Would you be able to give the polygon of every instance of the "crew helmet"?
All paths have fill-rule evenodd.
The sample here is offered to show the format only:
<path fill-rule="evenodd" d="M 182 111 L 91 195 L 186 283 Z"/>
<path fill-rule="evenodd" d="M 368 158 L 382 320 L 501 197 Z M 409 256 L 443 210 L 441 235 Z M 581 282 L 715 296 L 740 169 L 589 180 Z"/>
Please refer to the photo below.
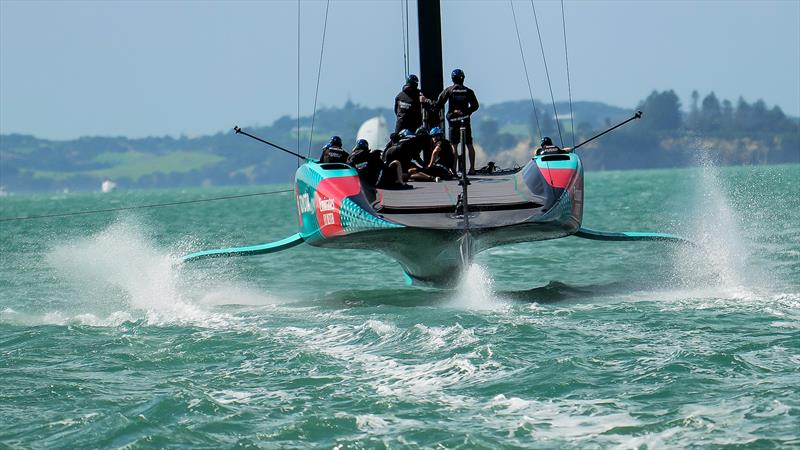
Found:
<path fill-rule="evenodd" d="M 435 127 L 430 130 L 430 135 L 433 136 L 441 136 L 444 134 L 440 127 Z"/>
<path fill-rule="evenodd" d="M 368 150 L 369 148 L 368 140 L 362 139 L 357 140 L 357 141 L 354 149 L 358 150 L 359 149 Z"/>
<path fill-rule="evenodd" d="M 400 131 L 399 136 L 400 138 L 404 138 L 409 137 L 415 135 L 408 129 L 404 129 Z"/>
<path fill-rule="evenodd" d="M 407 84 L 411 84 L 417 86 L 419 83 L 419 78 L 414 74 L 409 74 L 406 81 Z"/>
<path fill-rule="evenodd" d="M 425 126 L 421 126 L 419 127 L 418 127 L 415 133 L 417 136 L 424 135 L 428 135 L 429 133 L 426 127 Z"/>
<path fill-rule="evenodd" d="M 547 146 L 553 146 L 553 143 L 550 137 L 544 136 L 541 141 L 541 145 L 542 147 Z"/>
<path fill-rule="evenodd" d="M 465 79 L 465 75 L 462 69 L 458 68 L 457 68 L 452 71 L 451 76 L 452 81 L 456 83 L 463 83 L 464 79 Z"/>
<path fill-rule="evenodd" d="M 329 145 L 333 147 L 341 147 L 342 145 L 342 139 L 338 136 L 335 135 L 330 138 Z"/>

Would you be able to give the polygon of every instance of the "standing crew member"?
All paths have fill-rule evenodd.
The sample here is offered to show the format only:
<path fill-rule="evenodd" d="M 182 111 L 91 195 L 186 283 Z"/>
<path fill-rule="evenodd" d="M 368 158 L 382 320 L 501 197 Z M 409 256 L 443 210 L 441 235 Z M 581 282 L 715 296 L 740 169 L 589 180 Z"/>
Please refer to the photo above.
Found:
<path fill-rule="evenodd" d="M 419 80 L 415 74 L 410 74 L 400 93 L 396 96 L 394 106 L 394 111 L 396 115 L 396 120 L 395 133 L 399 133 L 402 129 L 415 130 L 422 125 L 422 107 L 421 102 L 424 98 L 418 88 Z"/>
<path fill-rule="evenodd" d="M 342 149 L 342 139 L 338 136 L 332 136 L 328 144 L 323 149 L 320 159 L 320 163 L 346 163 L 349 155 L 346 151 Z"/>
<path fill-rule="evenodd" d="M 472 141 L 470 119 L 471 114 L 478 110 L 479 104 L 474 91 L 464 85 L 465 74 L 462 70 L 457 68 L 452 71 L 451 78 L 454 84 L 446 88 L 439 96 L 434 105 L 434 110 L 438 111 L 442 109 L 445 103 L 448 103 L 448 111 L 446 115 L 448 121 L 450 132 L 450 140 L 456 148 L 460 142 L 460 129 L 462 125 L 462 118 L 466 127 L 465 144 L 469 153 L 469 175 L 475 174 L 474 166 L 475 164 L 475 152 Z"/>

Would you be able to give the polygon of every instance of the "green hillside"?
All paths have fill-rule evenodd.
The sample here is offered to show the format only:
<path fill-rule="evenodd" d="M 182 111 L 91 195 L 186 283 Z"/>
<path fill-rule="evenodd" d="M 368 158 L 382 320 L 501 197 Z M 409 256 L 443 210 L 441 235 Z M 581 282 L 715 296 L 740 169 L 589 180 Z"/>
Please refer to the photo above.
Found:
<path fill-rule="evenodd" d="M 279 183 L 291 182 L 297 164 L 296 159 L 232 132 L 191 138 L 153 137 L 132 140 L 124 137 L 87 137 L 66 141 L 53 141 L 20 134 L 0 135 L 0 184 L 10 191 L 59 190 L 65 188 L 76 190 L 97 190 L 103 178 L 112 178 L 122 188 L 132 188 Z M 714 150 L 721 164 L 762 164 L 800 162 L 800 126 L 798 120 L 786 117 L 778 107 L 769 108 L 761 101 L 750 104 L 740 98 L 735 106 L 728 100 L 719 101 L 712 92 L 700 101 L 697 95 L 688 112 L 683 112 L 675 92 L 654 92 L 636 107 L 646 112 L 644 118 L 589 145 L 581 154 L 588 169 L 616 169 L 681 166 L 692 164 L 691 150 L 701 143 Z M 473 136 L 486 157 L 507 165 L 524 162 L 540 134 L 551 135 L 558 143 L 558 128 L 552 114 L 552 105 L 536 102 L 537 113 L 535 117 L 529 101 L 515 101 L 492 105 L 485 105 L 476 113 L 473 124 Z M 247 128 L 251 132 L 290 149 L 296 149 L 300 136 L 300 153 L 316 156 L 331 134 L 341 135 L 346 143 L 353 141 L 358 128 L 366 119 L 382 114 L 391 126 L 395 119 L 388 108 L 365 108 L 349 102 L 340 108 L 328 108 L 318 111 L 310 144 L 311 117 L 295 118 L 284 116 L 268 126 Z M 630 115 L 634 111 L 597 102 L 574 102 L 574 125 L 568 116 L 569 104 L 557 103 L 564 142 L 571 143 L 573 127 L 578 142 Z M 372 143 L 374 147 L 382 147 L 384 143 Z"/>

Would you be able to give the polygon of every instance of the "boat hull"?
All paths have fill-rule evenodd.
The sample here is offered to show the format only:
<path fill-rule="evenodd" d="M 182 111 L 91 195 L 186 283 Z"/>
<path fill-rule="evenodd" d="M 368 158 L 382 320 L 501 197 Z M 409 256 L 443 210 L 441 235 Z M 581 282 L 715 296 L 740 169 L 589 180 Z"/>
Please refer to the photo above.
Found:
<path fill-rule="evenodd" d="M 415 183 L 415 189 L 400 191 L 375 190 L 361 185 L 356 171 L 347 165 L 306 163 L 297 170 L 295 187 L 300 235 L 309 245 L 330 248 L 364 249 L 378 251 L 398 261 L 411 283 L 439 287 L 448 287 L 456 283 L 465 266 L 470 264 L 474 255 L 487 249 L 502 245 L 559 238 L 573 234 L 580 228 L 583 208 L 583 169 L 577 154 L 562 154 L 534 158 L 518 171 L 507 175 L 471 177 L 468 187 L 469 209 L 469 229 L 465 227 L 463 208 L 459 207 L 460 184 L 454 181 L 443 183 Z"/>

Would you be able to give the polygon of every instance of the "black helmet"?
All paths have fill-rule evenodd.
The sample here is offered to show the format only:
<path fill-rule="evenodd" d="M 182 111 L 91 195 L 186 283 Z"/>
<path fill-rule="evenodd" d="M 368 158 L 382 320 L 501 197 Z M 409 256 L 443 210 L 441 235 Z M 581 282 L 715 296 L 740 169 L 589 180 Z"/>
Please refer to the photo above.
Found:
<path fill-rule="evenodd" d="M 465 76 L 464 71 L 459 68 L 457 68 L 453 70 L 451 74 L 451 78 L 454 83 L 463 83 Z"/>
<path fill-rule="evenodd" d="M 335 135 L 330 138 L 329 145 L 333 147 L 341 147 L 342 145 L 342 141 L 340 137 Z"/>
<path fill-rule="evenodd" d="M 542 147 L 547 146 L 552 146 L 553 144 L 553 143 L 550 137 L 544 136 L 541 141 L 541 145 Z"/>
<path fill-rule="evenodd" d="M 367 140 L 363 139 L 359 139 L 358 141 L 357 139 L 356 145 L 354 149 L 362 149 L 367 150 L 369 149 L 369 145 Z"/>
<path fill-rule="evenodd" d="M 419 80 L 417 76 L 413 74 L 409 74 L 405 83 L 417 86 L 419 84 Z"/>
<path fill-rule="evenodd" d="M 419 136 L 423 135 L 427 135 L 429 134 L 428 130 L 425 126 L 421 126 L 417 128 L 415 132 L 415 135 Z"/>

